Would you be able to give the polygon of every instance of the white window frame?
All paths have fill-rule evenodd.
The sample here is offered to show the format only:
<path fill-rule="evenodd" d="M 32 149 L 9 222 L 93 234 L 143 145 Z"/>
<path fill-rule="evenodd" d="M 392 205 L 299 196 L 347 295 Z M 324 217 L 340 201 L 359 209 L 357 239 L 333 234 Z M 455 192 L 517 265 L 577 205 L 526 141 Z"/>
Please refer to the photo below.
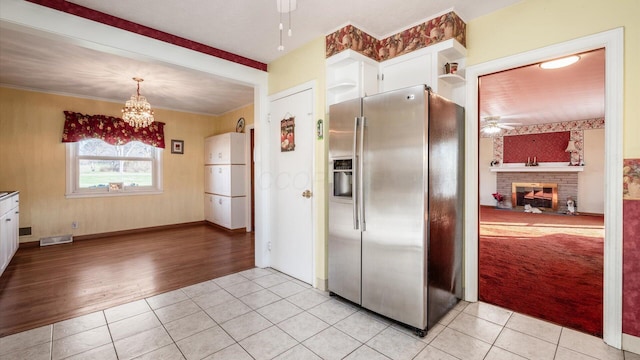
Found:
<path fill-rule="evenodd" d="M 108 187 L 102 188 L 94 188 L 88 189 L 79 187 L 79 165 L 80 159 L 78 155 L 79 143 L 75 142 L 66 144 L 66 185 L 65 198 L 72 198 L 101 197 L 139 195 L 163 194 L 163 184 L 162 180 L 163 176 L 163 149 L 155 147 L 151 158 L 153 171 L 152 172 L 152 179 L 154 186 L 136 187 L 125 187 L 116 191 L 109 191 Z M 111 157 L 101 157 L 101 159 L 108 159 Z M 130 160 L 136 160 L 135 158 Z"/>

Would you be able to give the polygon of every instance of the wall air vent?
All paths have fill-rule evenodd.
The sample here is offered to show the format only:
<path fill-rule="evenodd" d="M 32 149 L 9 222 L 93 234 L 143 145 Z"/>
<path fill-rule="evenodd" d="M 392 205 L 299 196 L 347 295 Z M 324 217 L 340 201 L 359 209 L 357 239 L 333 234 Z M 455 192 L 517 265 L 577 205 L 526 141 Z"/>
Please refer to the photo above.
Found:
<path fill-rule="evenodd" d="M 69 243 L 73 242 L 73 236 L 70 234 L 66 235 L 56 236 L 41 238 L 40 241 L 40 247 L 44 246 L 60 244 Z"/>

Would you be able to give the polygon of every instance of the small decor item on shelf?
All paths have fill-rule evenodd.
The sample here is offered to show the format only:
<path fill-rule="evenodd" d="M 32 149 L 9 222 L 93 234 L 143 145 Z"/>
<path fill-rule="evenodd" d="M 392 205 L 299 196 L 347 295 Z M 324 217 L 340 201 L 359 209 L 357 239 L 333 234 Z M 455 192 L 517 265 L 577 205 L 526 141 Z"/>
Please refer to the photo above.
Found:
<path fill-rule="evenodd" d="M 457 72 L 458 68 L 458 63 L 452 62 L 454 63 L 446 63 L 444 66 L 444 73 L 447 74 L 454 74 Z"/>

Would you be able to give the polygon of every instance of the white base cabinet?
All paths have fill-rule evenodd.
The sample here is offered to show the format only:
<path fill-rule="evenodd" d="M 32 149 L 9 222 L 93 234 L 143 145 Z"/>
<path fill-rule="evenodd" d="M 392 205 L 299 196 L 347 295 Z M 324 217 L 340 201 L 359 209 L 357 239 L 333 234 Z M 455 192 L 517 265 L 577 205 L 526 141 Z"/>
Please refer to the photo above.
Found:
<path fill-rule="evenodd" d="M 6 268 L 19 247 L 19 196 L 17 192 L 0 199 L 0 277 Z"/>
<path fill-rule="evenodd" d="M 229 229 L 237 229 L 245 227 L 245 197 L 230 197 L 211 194 L 205 194 L 205 220 Z"/>
<path fill-rule="evenodd" d="M 246 227 L 245 213 L 246 205 L 246 196 L 245 133 L 226 133 L 205 138 L 205 174 L 204 189 L 205 195 L 204 208 L 205 220 L 228 229 L 238 229 Z"/>

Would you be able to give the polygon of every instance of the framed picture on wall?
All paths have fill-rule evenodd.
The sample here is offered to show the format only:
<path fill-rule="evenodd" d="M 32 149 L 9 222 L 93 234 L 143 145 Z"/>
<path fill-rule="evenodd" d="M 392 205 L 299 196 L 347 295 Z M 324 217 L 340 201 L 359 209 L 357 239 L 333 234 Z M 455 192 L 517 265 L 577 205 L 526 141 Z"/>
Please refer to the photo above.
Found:
<path fill-rule="evenodd" d="M 172 138 L 171 143 L 171 153 L 174 154 L 184 154 L 184 141 L 182 140 L 173 140 Z"/>

